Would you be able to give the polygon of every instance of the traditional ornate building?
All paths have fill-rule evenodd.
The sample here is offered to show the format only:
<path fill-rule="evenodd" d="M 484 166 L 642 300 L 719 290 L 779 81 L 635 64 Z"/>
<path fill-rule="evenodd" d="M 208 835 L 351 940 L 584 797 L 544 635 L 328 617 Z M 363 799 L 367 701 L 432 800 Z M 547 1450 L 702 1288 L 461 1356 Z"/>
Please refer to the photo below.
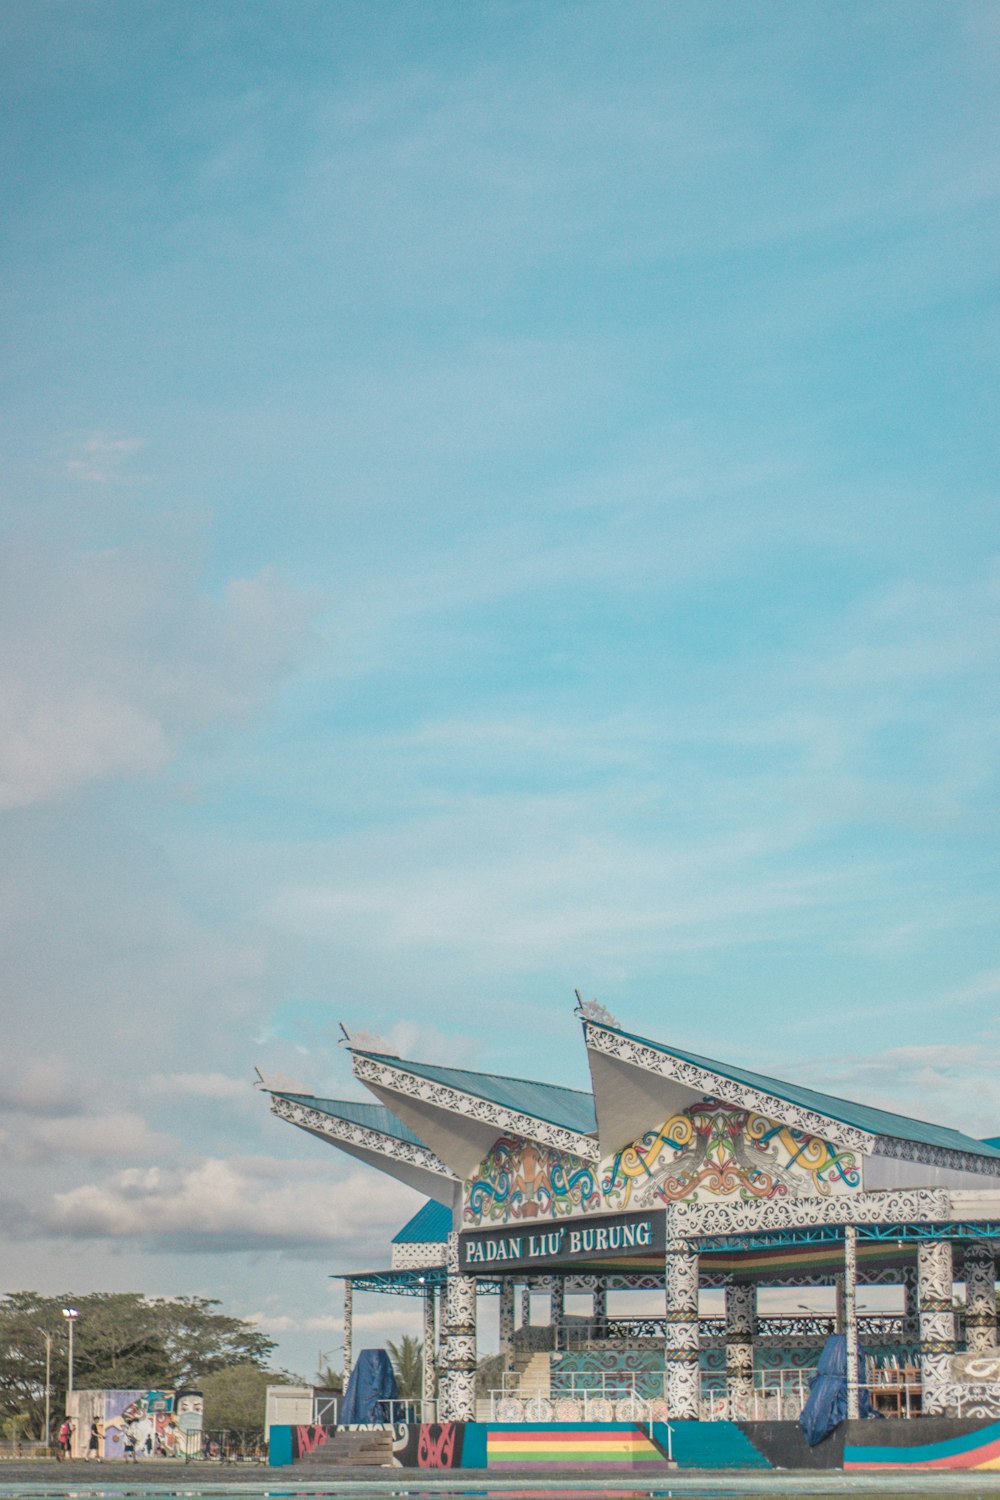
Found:
<path fill-rule="evenodd" d="M 499 1295 L 501 1349 L 513 1346 L 516 1294 L 545 1289 L 551 1298 L 550 1341 L 564 1348 L 564 1292 L 588 1292 L 593 1300 L 581 1341 L 594 1349 L 609 1348 L 608 1288 L 662 1288 L 665 1303 L 659 1329 L 662 1383 L 654 1414 L 672 1419 L 749 1416 L 756 1359 L 782 1332 L 762 1329 L 756 1306 L 757 1287 L 835 1285 L 850 1369 L 856 1368 L 858 1283 L 901 1285 L 905 1306 L 892 1331 L 896 1344 L 911 1347 L 919 1366 L 923 1414 L 1000 1415 L 1000 1353 L 996 1346 L 995 1252 L 1000 1233 L 1000 1143 L 821 1093 L 626 1032 L 597 1005 L 579 1011 L 592 1087 L 586 1091 L 400 1059 L 363 1036 L 349 1039 L 354 1074 L 379 1101 L 369 1106 L 270 1089 L 274 1113 L 427 1195 L 428 1205 L 397 1237 L 388 1269 L 345 1278 L 345 1354 L 350 1364 L 352 1286 L 408 1292 L 423 1297 L 426 1359 L 432 1359 L 437 1328 L 443 1363 L 442 1415 L 457 1422 L 475 1419 L 477 1291 Z M 717 1330 L 699 1319 L 699 1287 L 724 1288 L 726 1316 Z M 714 1386 L 723 1399 L 704 1404 L 708 1346 L 716 1350 Z M 965 1282 L 964 1335 L 959 1340 L 954 1281 Z M 849 1415 L 857 1415 L 857 1388 L 849 1387 Z"/>

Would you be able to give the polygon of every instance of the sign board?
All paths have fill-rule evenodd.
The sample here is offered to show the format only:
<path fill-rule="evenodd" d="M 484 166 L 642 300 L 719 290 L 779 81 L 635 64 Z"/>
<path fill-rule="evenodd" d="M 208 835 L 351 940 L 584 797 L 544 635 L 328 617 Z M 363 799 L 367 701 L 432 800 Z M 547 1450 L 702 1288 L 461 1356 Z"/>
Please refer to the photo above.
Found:
<path fill-rule="evenodd" d="M 574 1218 L 559 1222 L 550 1221 L 521 1227 L 462 1233 L 459 1240 L 460 1271 L 471 1274 L 528 1268 L 554 1268 L 571 1263 L 665 1253 L 666 1235 L 665 1209 L 648 1212 Z"/>

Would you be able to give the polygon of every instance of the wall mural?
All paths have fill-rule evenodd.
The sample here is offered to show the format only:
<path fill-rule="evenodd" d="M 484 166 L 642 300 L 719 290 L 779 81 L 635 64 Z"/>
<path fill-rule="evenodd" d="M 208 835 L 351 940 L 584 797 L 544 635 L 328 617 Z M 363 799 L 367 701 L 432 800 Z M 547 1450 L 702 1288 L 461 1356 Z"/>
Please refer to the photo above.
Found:
<path fill-rule="evenodd" d="M 464 1222 L 469 1226 L 508 1221 L 563 1217 L 570 1214 L 597 1211 L 603 1207 L 595 1169 L 578 1158 L 516 1136 L 504 1135 L 495 1144 L 474 1176 L 464 1184 Z"/>
<path fill-rule="evenodd" d="M 860 1161 L 853 1151 L 840 1151 L 829 1142 L 746 1109 L 707 1098 L 674 1115 L 595 1169 L 580 1159 L 510 1134 L 499 1139 L 474 1175 L 464 1183 L 465 1226 L 633 1209 L 646 1209 L 677 1201 L 697 1202 L 720 1197 L 747 1202 L 786 1198 L 839 1196 L 861 1187 Z"/>
<path fill-rule="evenodd" d="M 650 1207 L 675 1201 L 699 1202 L 704 1197 L 733 1197 L 745 1201 L 790 1197 L 838 1195 L 860 1187 L 861 1174 L 855 1153 L 839 1151 L 828 1142 L 746 1109 L 734 1108 L 709 1098 L 669 1118 L 658 1130 L 652 1130 L 614 1157 L 600 1182 L 606 1207 L 618 1209 Z"/>
<path fill-rule="evenodd" d="M 106 1458 L 133 1456 L 138 1460 L 154 1457 L 183 1457 L 200 1451 L 204 1399 L 199 1391 L 178 1391 L 106 1390 L 75 1393 L 77 1404 L 77 1440 L 82 1454 L 89 1443 L 89 1422 L 96 1419 L 102 1456 Z M 89 1407 L 84 1408 L 84 1398 L 89 1398 Z"/>

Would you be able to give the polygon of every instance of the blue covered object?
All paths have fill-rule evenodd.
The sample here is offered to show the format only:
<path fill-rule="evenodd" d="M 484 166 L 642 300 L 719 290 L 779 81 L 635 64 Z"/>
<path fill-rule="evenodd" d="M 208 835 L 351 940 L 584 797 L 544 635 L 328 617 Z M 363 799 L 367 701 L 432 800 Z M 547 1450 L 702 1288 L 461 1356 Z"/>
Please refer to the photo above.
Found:
<path fill-rule="evenodd" d="M 811 1384 L 809 1398 L 800 1415 L 800 1424 L 804 1435 L 810 1446 L 814 1446 L 831 1433 L 847 1416 L 847 1367 L 846 1336 L 842 1334 L 829 1337 L 820 1356 L 816 1375 Z M 859 1388 L 859 1415 L 864 1418 L 875 1415 L 864 1382 L 864 1354 L 859 1346 L 857 1377 Z"/>
<path fill-rule="evenodd" d="M 341 1406 L 338 1425 L 365 1425 L 391 1422 L 392 1410 L 388 1402 L 399 1399 L 399 1390 L 395 1374 L 387 1352 L 381 1349 L 365 1349 L 360 1352 L 354 1365 Z"/>

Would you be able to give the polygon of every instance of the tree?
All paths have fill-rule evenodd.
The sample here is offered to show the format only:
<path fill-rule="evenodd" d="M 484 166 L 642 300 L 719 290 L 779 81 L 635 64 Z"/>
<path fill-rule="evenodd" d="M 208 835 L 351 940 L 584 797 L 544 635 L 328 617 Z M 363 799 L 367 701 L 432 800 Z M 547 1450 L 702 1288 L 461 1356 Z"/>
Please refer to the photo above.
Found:
<path fill-rule="evenodd" d="M 391 1341 L 387 1341 L 387 1348 L 395 1373 L 401 1397 L 405 1399 L 418 1399 L 422 1396 L 423 1376 L 422 1364 L 423 1358 L 423 1343 L 414 1336 L 404 1335 L 398 1345 Z"/>
<path fill-rule="evenodd" d="M 298 1383 L 297 1378 L 283 1371 L 277 1372 L 266 1370 L 251 1362 L 245 1362 L 212 1372 L 199 1382 L 204 1398 L 204 1428 L 208 1431 L 225 1431 L 239 1434 L 242 1445 L 263 1435 L 266 1411 L 266 1390 L 269 1385 Z"/>
<path fill-rule="evenodd" d="M 327 1361 L 325 1368 L 317 1371 L 315 1382 L 317 1388 L 339 1394 L 343 1394 L 344 1382 L 342 1371 L 335 1371 Z"/>
<path fill-rule="evenodd" d="M 43 1297 L 33 1292 L 15 1292 L 0 1299 L 0 1417 L 26 1413 L 29 1433 L 41 1437 L 44 1424 L 45 1380 L 45 1333 L 53 1335 L 52 1411 L 64 1410 L 67 1361 L 67 1324 L 61 1309 L 72 1304 L 80 1312 L 74 1328 L 74 1383 L 76 1388 L 160 1389 L 200 1383 L 205 1376 L 232 1363 L 248 1363 L 262 1368 L 275 1345 L 254 1326 L 216 1311 L 219 1303 L 200 1298 L 150 1299 L 136 1293 L 95 1293 L 82 1296 Z"/>

